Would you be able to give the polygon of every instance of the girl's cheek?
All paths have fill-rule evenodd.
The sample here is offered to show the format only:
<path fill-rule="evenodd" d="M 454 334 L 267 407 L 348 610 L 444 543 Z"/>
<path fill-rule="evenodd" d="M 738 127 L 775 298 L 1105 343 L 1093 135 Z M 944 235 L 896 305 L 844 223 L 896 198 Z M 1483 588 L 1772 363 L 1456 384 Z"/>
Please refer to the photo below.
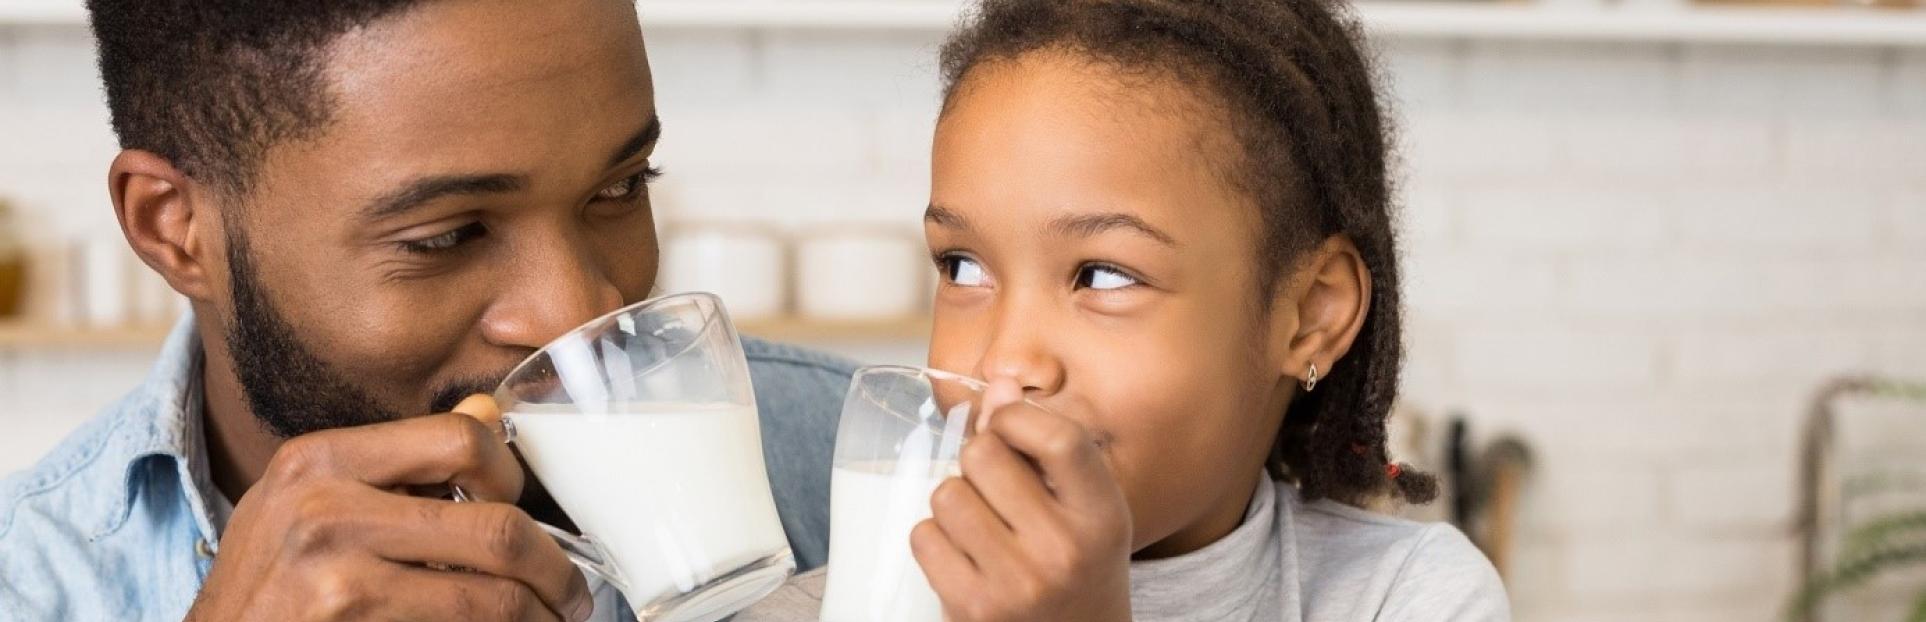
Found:
<path fill-rule="evenodd" d="M 990 338 L 988 326 L 982 326 L 968 313 L 944 309 L 939 300 L 931 335 L 927 363 L 929 367 L 965 375 L 975 375 L 983 344 Z"/>

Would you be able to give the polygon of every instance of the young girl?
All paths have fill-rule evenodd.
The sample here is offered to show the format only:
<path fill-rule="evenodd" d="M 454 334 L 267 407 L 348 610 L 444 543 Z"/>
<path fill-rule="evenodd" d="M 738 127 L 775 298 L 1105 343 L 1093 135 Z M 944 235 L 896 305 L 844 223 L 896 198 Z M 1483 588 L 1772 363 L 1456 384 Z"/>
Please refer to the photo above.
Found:
<path fill-rule="evenodd" d="M 1044 409 L 1017 404 L 993 410 L 962 455 L 962 472 L 932 496 L 933 517 L 912 533 L 912 549 L 950 620 L 1234 620 L 1507 620 L 1506 595 L 1489 562 L 1452 526 L 1412 523 L 1358 509 L 1371 500 L 1429 501 L 1436 485 L 1386 457 L 1385 420 L 1396 394 L 1401 353 L 1398 279 L 1384 121 L 1356 29 L 1328 0 L 990 0 L 943 48 L 944 102 L 934 141 L 932 197 L 924 219 L 930 251 L 944 279 L 936 295 L 930 366 L 988 379 L 1002 404 L 1026 397 Z M 820 592 L 808 576 L 775 602 Z"/>

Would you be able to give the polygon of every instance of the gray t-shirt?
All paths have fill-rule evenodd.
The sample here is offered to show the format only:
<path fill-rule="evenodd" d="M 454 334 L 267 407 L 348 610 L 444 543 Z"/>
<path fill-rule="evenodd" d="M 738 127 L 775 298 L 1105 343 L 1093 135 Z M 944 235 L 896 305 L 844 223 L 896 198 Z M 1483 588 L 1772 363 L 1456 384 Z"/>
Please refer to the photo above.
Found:
<path fill-rule="evenodd" d="M 1506 593 L 1491 563 L 1461 532 L 1447 524 L 1414 522 L 1377 514 L 1331 501 L 1301 502 L 1292 486 L 1265 480 L 1257 488 L 1243 524 L 1216 543 L 1179 557 L 1131 563 L 1132 616 L 1136 622 L 1506 621 L 1510 618 Z M 771 597 L 735 618 L 739 622 L 799 622 L 816 620 L 826 576 L 818 571 L 799 575 Z"/>

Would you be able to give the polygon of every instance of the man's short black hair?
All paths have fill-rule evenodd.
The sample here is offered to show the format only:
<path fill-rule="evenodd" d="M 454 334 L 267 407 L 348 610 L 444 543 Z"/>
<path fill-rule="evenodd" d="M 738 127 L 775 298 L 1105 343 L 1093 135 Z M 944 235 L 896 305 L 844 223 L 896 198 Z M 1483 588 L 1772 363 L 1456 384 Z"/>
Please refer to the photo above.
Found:
<path fill-rule="evenodd" d="M 331 106 L 325 87 L 321 54 L 333 39 L 348 31 L 427 0 L 87 0 L 113 126 L 122 148 L 151 151 L 169 160 L 189 176 L 237 198 L 249 191 L 259 162 L 272 145 L 311 136 L 328 122 Z"/>

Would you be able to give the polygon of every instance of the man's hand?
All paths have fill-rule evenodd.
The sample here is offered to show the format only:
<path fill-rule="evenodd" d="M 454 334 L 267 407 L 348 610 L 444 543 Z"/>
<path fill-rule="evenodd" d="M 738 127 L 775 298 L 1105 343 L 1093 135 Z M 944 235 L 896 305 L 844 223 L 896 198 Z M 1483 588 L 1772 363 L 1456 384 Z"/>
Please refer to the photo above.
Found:
<path fill-rule="evenodd" d="M 980 431 L 961 452 L 962 477 L 946 481 L 931 495 L 933 517 L 916 526 L 911 535 L 912 551 L 943 604 L 946 619 L 956 622 L 1072 621 L 1117 622 L 1130 620 L 1128 561 L 1131 553 L 1132 528 L 1129 507 L 1091 434 L 1076 421 L 1019 402 L 1020 394 L 1010 405 L 993 408 L 986 396 Z"/>
<path fill-rule="evenodd" d="M 263 477 L 241 500 L 221 541 L 212 571 L 187 618 L 191 620 L 584 620 L 592 611 L 592 601 L 584 579 L 554 542 L 519 508 L 505 503 L 456 503 L 407 495 L 409 488 L 454 484 L 481 499 L 518 499 L 523 484 L 521 469 L 509 449 L 476 417 L 454 413 L 320 432 L 289 440 L 277 451 Z"/>

